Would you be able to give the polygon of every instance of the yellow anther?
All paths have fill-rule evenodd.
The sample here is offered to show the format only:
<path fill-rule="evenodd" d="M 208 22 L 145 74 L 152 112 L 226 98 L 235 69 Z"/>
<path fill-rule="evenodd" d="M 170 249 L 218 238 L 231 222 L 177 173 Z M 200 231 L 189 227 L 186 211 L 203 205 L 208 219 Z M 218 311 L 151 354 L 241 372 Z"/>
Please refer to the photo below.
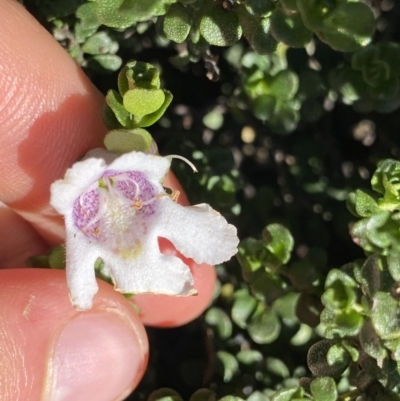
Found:
<path fill-rule="evenodd" d="M 134 204 L 133 203 L 132 208 L 136 209 L 137 210 L 138 210 L 142 209 L 143 205 L 140 199 L 135 199 Z"/>
<path fill-rule="evenodd" d="M 179 190 L 175 190 L 170 194 L 170 198 L 175 202 L 177 202 L 180 195 L 180 191 Z"/>

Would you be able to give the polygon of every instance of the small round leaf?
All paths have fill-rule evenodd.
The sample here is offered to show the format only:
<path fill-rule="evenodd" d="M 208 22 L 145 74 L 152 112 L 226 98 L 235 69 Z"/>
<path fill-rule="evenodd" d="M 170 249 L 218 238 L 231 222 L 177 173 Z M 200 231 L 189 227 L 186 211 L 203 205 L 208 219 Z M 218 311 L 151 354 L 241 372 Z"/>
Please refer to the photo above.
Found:
<path fill-rule="evenodd" d="M 279 320 L 276 315 L 274 311 L 270 310 L 264 310 L 263 312 L 254 316 L 251 320 L 248 325 L 248 330 L 249 334 L 253 341 L 259 344 L 267 344 L 271 343 L 276 340 L 279 335 L 281 329 Z"/>
<path fill-rule="evenodd" d="M 165 95 L 163 90 L 159 89 L 152 89 L 136 88 L 127 91 L 123 97 L 123 105 L 129 112 L 135 116 L 142 117 L 157 111 L 163 104 L 165 99 Z"/>
<path fill-rule="evenodd" d="M 303 47 L 311 41 L 313 34 L 313 32 L 307 28 L 304 24 L 300 14 L 298 13 L 286 15 L 282 10 L 276 8 L 271 17 L 271 32 L 275 39 L 286 44 L 291 47 Z"/>
<path fill-rule="evenodd" d="M 141 128 L 136 128 L 138 129 L 128 130 L 118 129 L 108 132 L 104 139 L 104 143 L 106 148 L 111 151 L 119 153 L 127 153 L 133 151 L 138 151 L 145 152 L 150 149 L 153 141 L 152 137 L 146 130 Z"/>
<path fill-rule="evenodd" d="M 167 38 L 177 43 L 181 43 L 186 40 L 191 28 L 192 20 L 187 10 L 181 3 L 174 3 L 169 9 L 167 13 L 164 18 L 163 26 L 163 30 Z"/>
<path fill-rule="evenodd" d="M 219 7 L 213 7 L 201 18 L 200 25 L 200 33 L 209 44 L 219 46 L 230 46 L 237 42 L 242 35 L 242 31 L 237 14 L 235 12 L 223 10 Z"/>

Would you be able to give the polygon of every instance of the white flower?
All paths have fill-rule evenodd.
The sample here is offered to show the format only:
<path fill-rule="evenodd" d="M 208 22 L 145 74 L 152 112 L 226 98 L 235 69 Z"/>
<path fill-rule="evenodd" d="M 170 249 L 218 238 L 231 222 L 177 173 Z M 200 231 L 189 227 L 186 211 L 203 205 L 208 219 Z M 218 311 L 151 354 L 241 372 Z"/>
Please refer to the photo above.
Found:
<path fill-rule="evenodd" d="M 196 293 L 189 267 L 177 256 L 160 254 L 158 237 L 168 238 L 182 254 L 198 263 L 217 264 L 227 260 L 237 252 L 238 240 L 235 227 L 229 225 L 223 217 L 206 204 L 184 207 L 176 203 L 165 191 L 161 184 L 170 167 L 170 159 L 134 151 L 117 157 L 104 150 L 98 149 L 90 154 L 97 156 L 75 163 L 62 180 L 57 181 L 51 185 L 51 204 L 60 213 L 64 215 L 66 227 L 66 248 L 67 280 L 72 303 L 76 308 L 84 310 L 92 307 L 92 299 L 98 288 L 95 278 L 94 264 L 98 257 L 103 259 L 106 270 L 118 290 L 124 293 L 158 293 L 174 295 L 192 295 Z"/>

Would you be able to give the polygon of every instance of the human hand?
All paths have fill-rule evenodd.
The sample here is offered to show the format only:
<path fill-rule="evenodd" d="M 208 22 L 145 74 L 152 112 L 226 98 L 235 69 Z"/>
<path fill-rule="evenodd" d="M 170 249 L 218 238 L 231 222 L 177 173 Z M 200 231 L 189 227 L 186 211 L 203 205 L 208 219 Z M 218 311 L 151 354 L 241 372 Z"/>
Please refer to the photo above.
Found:
<path fill-rule="evenodd" d="M 86 312 L 79 312 L 72 307 L 69 301 L 64 271 L 44 269 L 9 269 L 23 266 L 28 257 L 46 252 L 48 247 L 60 243 L 64 237 L 64 222 L 49 205 L 49 188 L 51 183 L 64 175 L 66 169 L 91 148 L 101 146 L 106 130 L 102 122 L 103 97 L 92 85 L 70 57 L 38 23 L 16 1 L 0 0 L 0 56 L 0 199 L 5 205 L 0 206 L 0 266 L 7 269 L 0 270 L 0 392 L 2 401 L 30 400 L 75 401 L 85 400 L 98 401 L 122 400 L 135 388 L 143 374 L 147 364 L 148 344 L 142 322 L 155 326 L 173 326 L 185 323 L 199 315 L 210 301 L 215 281 L 215 273 L 211 266 L 187 262 L 190 266 L 199 295 L 195 297 L 179 298 L 156 295 L 141 295 L 134 298 L 141 311 L 139 317 L 128 301 L 104 282 L 99 282 L 99 291 L 94 300 L 93 308 Z M 182 190 L 173 175 L 167 178 L 165 185 Z M 168 242 L 164 241 L 161 248 L 165 252 L 176 252 Z M 187 204 L 186 196 L 181 196 L 181 202 Z"/>

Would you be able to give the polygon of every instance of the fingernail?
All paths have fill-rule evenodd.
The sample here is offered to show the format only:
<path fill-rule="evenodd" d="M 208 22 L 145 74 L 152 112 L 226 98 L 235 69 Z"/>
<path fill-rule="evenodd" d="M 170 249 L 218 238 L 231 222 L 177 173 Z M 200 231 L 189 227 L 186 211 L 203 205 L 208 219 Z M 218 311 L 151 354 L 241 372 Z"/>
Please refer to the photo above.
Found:
<path fill-rule="evenodd" d="M 96 313 L 91 312 L 81 314 L 69 322 L 62 331 L 54 350 L 52 362 L 52 369 L 51 401 L 112 401 L 129 389 L 142 367 L 144 358 L 140 343 L 133 328 L 117 313 L 110 312 Z"/>

